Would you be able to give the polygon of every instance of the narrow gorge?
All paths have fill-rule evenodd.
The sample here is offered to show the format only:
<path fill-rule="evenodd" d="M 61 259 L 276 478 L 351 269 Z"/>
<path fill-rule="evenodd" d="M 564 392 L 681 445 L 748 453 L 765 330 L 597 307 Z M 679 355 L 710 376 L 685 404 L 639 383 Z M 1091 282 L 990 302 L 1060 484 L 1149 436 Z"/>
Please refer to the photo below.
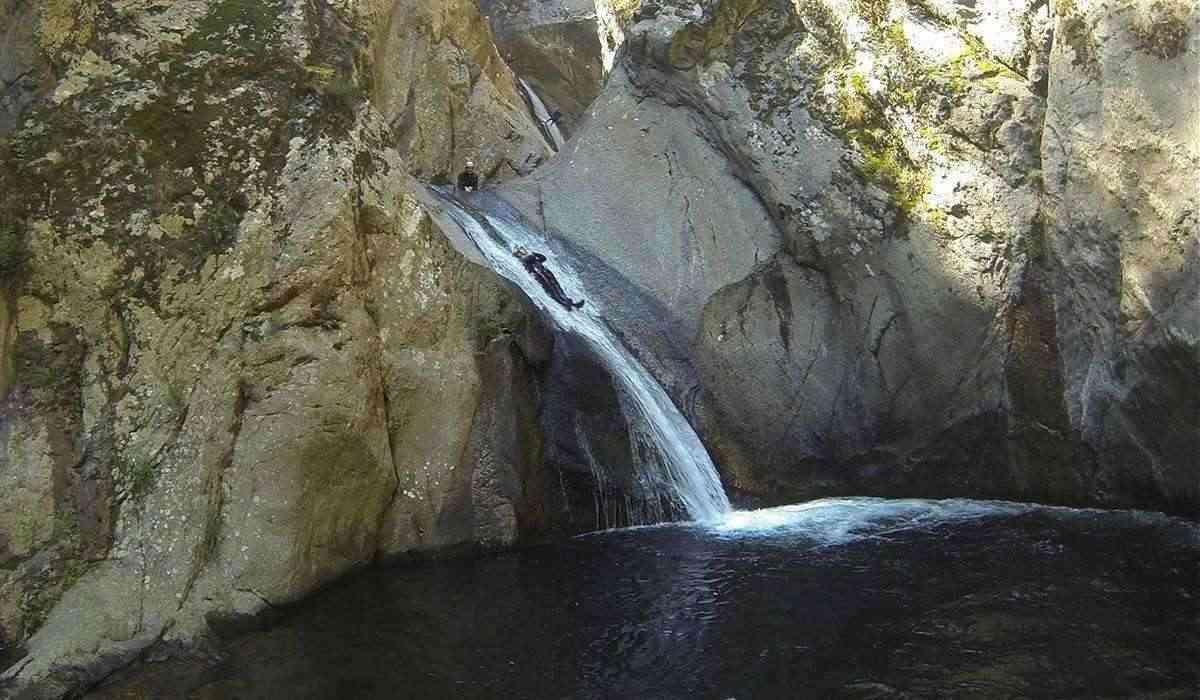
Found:
<path fill-rule="evenodd" d="M 790 697 L 1111 696 L 1185 697 L 1200 681 L 1200 630 L 1192 597 L 1200 556 L 1200 7 L 1182 0 L 0 0 L 0 697 L 395 697 L 402 682 L 421 697 Z M 315 632 L 350 638 L 379 619 L 395 620 L 397 658 L 355 657 L 343 665 L 376 680 L 346 679 L 288 645 Z M 979 648 L 993 666 L 970 671 L 929 671 L 934 647 Z M 512 252 L 538 251 L 579 310 L 558 305 Z M 1115 668 L 1107 681 L 1071 680 L 1091 653 Z M 492 600 L 480 626 L 462 631 L 455 612 Z M 894 666 L 874 667 L 862 650 L 889 639 Z M 1021 599 L 1062 630 L 1062 653 Z M 455 186 L 469 162 L 483 180 L 477 192 Z M 888 589 L 913 619 L 868 596 Z M 1029 579 L 1004 571 L 1006 556 L 1028 562 Z M 1095 617 L 1103 631 L 1089 635 L 1076 618 Z"/>

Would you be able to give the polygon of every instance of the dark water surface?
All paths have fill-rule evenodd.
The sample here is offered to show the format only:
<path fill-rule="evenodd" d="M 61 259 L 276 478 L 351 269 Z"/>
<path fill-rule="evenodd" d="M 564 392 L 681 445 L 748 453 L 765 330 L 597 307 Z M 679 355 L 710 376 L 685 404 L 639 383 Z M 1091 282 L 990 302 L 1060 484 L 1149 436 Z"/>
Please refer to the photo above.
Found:
<path fill-rule="evenodd" d="M 363 574 L 289 611 L 270 629 L 226 641 L 220 658 L 210 663 L 175 661 L 146 664 L 91 698 L 670 698 L 1113 697 L 1196 698 L 1200 696 L 1200 533 L 1196 524 L 1143 513 L 1108 513 L 961 501 L 930 502 L 841 499 L 735 515 L 719 526 L 659 526 L 587 536 L 562 544 L 467 561 L 438 562 Z"/>

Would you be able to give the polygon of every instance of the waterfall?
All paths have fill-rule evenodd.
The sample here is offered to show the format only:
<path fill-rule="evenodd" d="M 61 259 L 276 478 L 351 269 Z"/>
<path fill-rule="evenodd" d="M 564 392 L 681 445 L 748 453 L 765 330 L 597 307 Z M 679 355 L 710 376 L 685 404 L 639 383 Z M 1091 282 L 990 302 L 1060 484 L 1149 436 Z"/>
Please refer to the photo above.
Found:
<path fill-rule="evenodd" d="M 672 512 L 682 512 L 695 521 L 717 520 L 731 509 L 720 482 L 717 470 L 695 432 L 655 379 L 632 355 L 605 322 L 600 301 L 589 298 L 585 307 L 571 312 L 550 298 L 511 251 L 520 245 L 548 256 L 548 267 L 556 274 L 565 292 L 573 299 L 588 298 L 568 260 L 552 253 L 543 234 L 506 218 L 466 207 L 454 199 L 434 189 L 441 207 L 478 249 L 492 269 L 521 288 L 537 308 L 562 332 L 573 334 L 584 341 L 602 361 L 616 381 L 629 428 L 636 499 L 647 505 L 639 513 L 629 512 L 630 524 L 646 524 L 668 519 Z M 599 481 L 605 478 L 604 467 L 589 459 Z M 614 525 L 606 511 L 604 517 L 606 526 Z"/>
<path fill-rule="evenodd" d="M 559 151 L 565 142 L 565 140 L 557 123 L 551 121 L 549 112 L 545 105 L 534 89 L 523 78 L 519 78 L 518 82 L 531 111 L 555 152 Z"/>

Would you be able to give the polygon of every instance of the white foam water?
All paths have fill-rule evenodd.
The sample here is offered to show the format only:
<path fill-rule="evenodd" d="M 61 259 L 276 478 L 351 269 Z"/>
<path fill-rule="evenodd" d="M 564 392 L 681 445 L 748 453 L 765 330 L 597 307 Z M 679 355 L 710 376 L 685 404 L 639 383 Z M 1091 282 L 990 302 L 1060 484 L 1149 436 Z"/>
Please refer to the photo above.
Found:
<path fill-rule="evenodd" d="M 555 273 L 567 295 L 574 300 L 587 297 L 568 259 L 553 255 L 542 234 L 507 218 L 462 207 L 459 203 L 443 196 L 444 210 L 475 245 L 492 269 L 518 286 L 558 329 L 582 339 L 606 365 L 617 382 L 629 427 L 636 495 L 631 501 L 642 505 L 630 509 L 626 523 L 606 522 L 605 526 L 646 524 L 666 520 L 677 510 L 696 521 L 716 521 L 731 510 L 714 465 L 694 430 L 650 373 L 633 356 L 603 320 L 602 302 L 590 298 L 582 309 L 570 311 L 550 297 L 511 252 L 521 246 L 548 256 L 547 266 Z M 592 464 L 599 480 L 605 477 L 604 465 Z"/>

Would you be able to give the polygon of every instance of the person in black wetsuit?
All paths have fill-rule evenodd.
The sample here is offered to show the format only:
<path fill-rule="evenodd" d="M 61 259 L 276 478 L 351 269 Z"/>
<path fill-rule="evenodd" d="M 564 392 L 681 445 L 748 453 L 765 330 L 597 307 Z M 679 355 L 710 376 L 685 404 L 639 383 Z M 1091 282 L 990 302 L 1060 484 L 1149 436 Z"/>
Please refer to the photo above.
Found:
<path fill-rule="evenodd" d="M 479 186 L 479 177 L 474 168 L 474 163 L 469 160 L 465 163 L 464 170 L 459 174 L 457 182 L 459 189 L 469 193 L 475 191 Z"/>
<path fill-rule="evenodd" d="M 522 247 L 518 247 L 512 254 L 521 260 L 525 268 L 539 283 L 551 298 L 563 305 L 568 311 L 580 308 L 585 304 L 584 299 L 574 303 L 565 293 L 554 274 L 544 266 L 546 259 L 541 253 L 531 253 Z"/>

